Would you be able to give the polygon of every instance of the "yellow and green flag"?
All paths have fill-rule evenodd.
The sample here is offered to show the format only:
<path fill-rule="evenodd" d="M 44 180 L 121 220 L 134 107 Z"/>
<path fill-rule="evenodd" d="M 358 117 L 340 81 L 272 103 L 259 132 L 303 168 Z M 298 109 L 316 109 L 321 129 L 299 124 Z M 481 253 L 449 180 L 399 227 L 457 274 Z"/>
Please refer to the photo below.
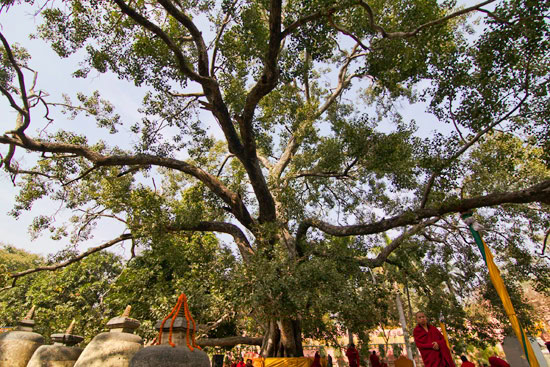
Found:
<path fill-rule="evenodd" d="M 531 345 L 523 329 L 520 324 L 506 288 L 504 284 L 498 268 L 494 262 L 492 254 L 488 247 L 477 230 L 473 227 L 473 221 L 464 221 L 467 223 L 477 245 L 487 266 L 491 280 L 503 304 L 505 311 L 508 316 L 513 329 L 518 339 L 522 345 L 528 362 L 531 367 L 539 367 L 539 365 Z M 463 220 L 472 216 L 472 213 L 461 214 Z"/>

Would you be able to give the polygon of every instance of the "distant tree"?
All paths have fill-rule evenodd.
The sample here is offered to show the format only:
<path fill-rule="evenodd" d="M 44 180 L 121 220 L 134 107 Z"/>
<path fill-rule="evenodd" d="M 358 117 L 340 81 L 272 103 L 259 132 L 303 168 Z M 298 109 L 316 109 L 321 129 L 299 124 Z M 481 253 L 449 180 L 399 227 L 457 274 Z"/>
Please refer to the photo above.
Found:
<path fill-rule="evenodd" d="M 85 342 L 89 342 L 96 334 L 103 330 L 111 312 L 104 302 L 104 296 L 108 293 L 110 284 L 113 283 L 122 270 L 122 262 L 120 258 L 108 252 L 100 252 L 87 257 L 81 261 L 77 262 L 55 272 L 45 272 L 31 275 L 22 279 L 20 286 L 4 291 L 0 300 L 0 324 L 15 326 L 32 306 L 36 307 L 35 319 L 36 324 L 34 331 L 43 335 L 49 343 L 51 334 L 65 331 L 74 318 L 77 322 L 75 332 L 85 337 Z M 4 246 L 0 251 L 0 266 L 8 265 L 9 273 L 25 270 L 31 267 L 50 265 L 74 256 L 74 253 L 66 253 L 47 259 L 41 257 L 10 246 Z"/>

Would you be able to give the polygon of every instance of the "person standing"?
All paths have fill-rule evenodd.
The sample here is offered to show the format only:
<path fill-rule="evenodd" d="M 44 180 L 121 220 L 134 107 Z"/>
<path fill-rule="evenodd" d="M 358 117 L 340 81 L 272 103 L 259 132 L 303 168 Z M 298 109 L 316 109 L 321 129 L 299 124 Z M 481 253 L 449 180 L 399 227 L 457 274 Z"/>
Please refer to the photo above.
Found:
<path fill-rule="evenodd" d="M 369 357 L 371 365 L 371 367 L 381 367 L 380 361 L 378 355 L 377 357 L 376 351 L 373 350 L 371 355 Z"/>
<path fill-rule="evenodd" d="M 415 343 L 420 352 L 425 367 L 456 367 L 450 353 L 450 351 L 441 332 L 436 328 L 428 323 L 427 318 L 424 312 L 420 311 L 416 313 L 416 320 L 418 325 L 414 329 L 413 334 Z"/>
<path fill-rule="evenodd" d="M 247 365 L 244 363 L 244 359 L 241 355 L 238 359 L 237 367 L 244 367 Z"/>
<path fill-rule="evenodd" d="M 359 367 L 360 363 L 359 362 L 359 353 L 355 347 L 355 346 L 352 342 L 348 347 L 346 351 L 346 355 L 348 359 L 349 365 L 349 367 Z"/>
<path fill-rule="evenodd" d="M 313 363 L 309 366 L 312 367 L 321 367 L 320 359 L 320 355 L 318 351 L 316 351 L 314 357 Z"/>
<path fill-rule="evenodd" d="M 466 356 L 463 355 L 460 357 L 462 361 L 461 367 L 475 367 L 475 364 L 471 362 L 469 362 Z"/>

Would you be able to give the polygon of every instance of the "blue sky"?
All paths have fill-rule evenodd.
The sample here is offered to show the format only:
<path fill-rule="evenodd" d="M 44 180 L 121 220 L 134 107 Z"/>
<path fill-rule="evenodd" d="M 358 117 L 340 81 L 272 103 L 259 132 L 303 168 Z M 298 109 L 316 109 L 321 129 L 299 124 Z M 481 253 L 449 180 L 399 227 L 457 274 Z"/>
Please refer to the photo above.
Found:
<path fill-rule="evenodd" d="M 75 58 L 61 59 L 52 51 L 49 45 L 38 39 L 30 39 L 29 35 L 39 23 L 39 19 L 33 15 L 32 7 L 22 4 L 0 13 L 0 23 L 2 32 L 10 44 L 17 43 L 26 48 L 31 55 L 30 66 L 38 72 L 38 87 L 50 94 L 50 101 L 62 101 L 61 94 L 81 92 L 89 95 L 95 90 L 100 90 L 102 95 L 116 106 L 118 111 L 126 120 L 135 121 L 140 118 L 138 110 L 144 90 L 139 90 L 128 83 L 120 80 L 112 75 L 101 75 L 97 73 L 86 79 L 78 79 L 71 77 L 71 72 L 75 70 L 77 65 Z M 18 220 L 7 214 L 13 206 L 17 190 L 5 172 L 0 173 L 0 242 L 14 245 L 29 251 L 44 254 L 56 252 L 64 248 L 69 243 L 65 240 L 59 241 L 51 240 L 46 234 L 32 241 L 28 232 L 28 226 L 32 221 L 33 217 L 39 214 L 49 214 L 55 212 L 57 207 L 47 200 L 42 200 L 36 203 L 30 212 L 23 213 Z M 95 128 L 95 120 L 82 116 L 72 121 L 62 117 L 57 119 L 48 131 L 53 132 L 60 128 L 86 133 L 92 142 L 98 139 L 113 139 L 108 134 Z M 96 231 L 95 239 L 83 244 L 82 248 L 97 245 L 118 235 L 122 230 L 117 226 L 105 225 L 101 231 Z M 0 101 L 0 115 L 3 121 L 4 131 L 14 124 L 15 114 L 3 97 Z M 43 111 L 36 110 L 32 113 L 33 119 L 29 133 L 36 137 L 36 132 L 44 127 Z M 29 167 L 33 162 L 34 157 L 21 155 L 22 151 L 16 157 L 23 167 Z M 58 217 L 59 222 L 68 217 L 70 213 L 62 212 Z M 131 143 L 118 138 L 118 144 Z"/>

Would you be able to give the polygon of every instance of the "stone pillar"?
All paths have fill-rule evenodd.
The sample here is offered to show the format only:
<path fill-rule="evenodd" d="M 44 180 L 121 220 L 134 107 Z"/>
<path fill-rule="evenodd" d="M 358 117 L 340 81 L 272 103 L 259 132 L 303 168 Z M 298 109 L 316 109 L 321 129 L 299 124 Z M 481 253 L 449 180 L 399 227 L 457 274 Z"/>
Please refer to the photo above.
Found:
<path fill-rule="evenodd" d="M 193 341 L 189 340 L 189 344 L 191 348 L 188 347 L 187 334 L 189 330 L 190 339 L 193 332 L 195 331 L 192 324 L 188 322 L 184 315 L 184 311 L 181 309 L 177 317 L 176 317 L 172 326 L 172 336 L 171 340 L 175 347 L 169 345 L 169 336 L 171 319 L 168 319 L 162 328 L 162 333 L 161 344 L 145 347 L 134 355 L 130 363 L 130 367 L 155 367 L 159 366 L 168 367 L 210 367 L 210 361 L 207 354 L 203 351 L 191 345 Z M 160 320 L 154 327 L 160 331 L 162 322 Z"/>
<path fill-rule="evenodd" d="M 129 317 L 131 308 L 129 305 L 121 316 L 113 318 L 106 324 L 110 331 L 96 335 L 84 350 L 73 367 L 128 367 L 132 356 L 144 347 L 141 337 L 132 334 L 134 330 L 138 328 L 140 324 L 138 321 Z"/>
<path fill-rule="evenodd" d="M 39 334 L 33 332 L 34 322 L 33 318 L 35 307 L 33 306 L 25 318 L 21 320 L 18 324 L 17 330 L 0 334 L 0 367 L 26 367 L 33 354 L 44 342 L 44 338 Z"/>
<path fill-rule="evenodd" d="M 74 335 L 72 334 L 75 323 L 74 319 L 65 333 L 53 334 L 51 337 L 54 342 L 54 345 L 43 345 L 36 350 L 28 364 L 27 367 L 42 367 L 46 366 L 51 367 L 73 367 L 83 350 L 74 346 L 81 342 L 84 338 L 81 336 Z"/>

